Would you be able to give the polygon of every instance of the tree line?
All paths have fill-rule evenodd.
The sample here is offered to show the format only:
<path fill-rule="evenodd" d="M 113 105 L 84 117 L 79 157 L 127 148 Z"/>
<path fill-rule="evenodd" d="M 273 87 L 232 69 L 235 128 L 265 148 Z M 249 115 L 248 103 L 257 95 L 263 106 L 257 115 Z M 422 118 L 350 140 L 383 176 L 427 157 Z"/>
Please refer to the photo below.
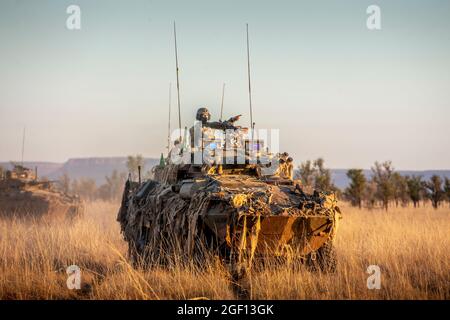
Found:
<path fill-rule="evenodd" d="M 121 199 L 125 182 L 129 178 L 135 181 L 138 179 L 139 171 L 139 167 L 141 168 L 141 172 L 145 172 L 144 159 L 142 155 L 128 156 L 126 164 L 128 173 L 122 172 L 115 170 L 109 176 L 105 176 L 105 182 L 97 187 L 95 179 L 89 178 L 71 179 L 67 173 L 63 174 L 59 179 L 59 186 L 63 192 L 70 194 L 75 194 L 86 200 L 96 200 L 115 201 Z M 149 177 L 149 171 L 143 175 L 143 179 Z"/>
<path fill-rule="evenodd" d="M 308 160 L 300 164 L 295 173 L 295 179 L 300 180 L 304 187 L 321 191 L 331 191 L 336 193 L 340 198 L 350 202 L 353 206 L 370 208 L 381 207 L 388 210 L 389 206 L 408 206 L 411 202 L 415 208 L 424 202 L 429 200 L 434 208 L 438 208 L 446 201 L 450 203 L 450 179 L 434 175 L 426 181 L 421 175 L 402 175 L 394 169 L 391 161 L 375 162 L 371 169 L 370 179 L 366 177 L 363 169 L 349 169 L 346 173 L 349 180 L 349 186 L 341 191 L 333 182 L 330 169 L 326 168 L 324 159 L 319 158 L 313 161 Z M 105 183 L 97 187 L 95 180 L 90 178 L 70 179 L 66 173 L 59 179 L 61 188 L 66 192 L 80 195 L 83 199 L 92 200 L 98 199 L 107 200 L 117 200 L 121 198 L 124 184 L 129 177 L 136 182 L 141 167 L 142 179 L 150 177 L 150 171 L 144 172 L 144 158 L 140 155 L 128 156 L 126 165 L 128 173 L 113 171 L 111 175 L 105 177 Z"/>
<path fill-rule="evenodd" d="M 400 206 L 398 205 L 407 206 L 410 202 L 417 208 L 421 202 L 430 201 L 434 208 L 438 208 L 442 203 L 446 201 L 450 203 L 450 179 L 446 177 L 444 179 L 437 175 L 433 175 L 429 180 L 425 180 L 421 175 L 402 175 L 398 172 L 396 172 L 390 161 L 381 162 L 376 162 L 371 169 L 371 177 L 367 178 L 362 169 L 349 169 L 346 174 L 350 181 L 349 186 L 342 191 L 334 185 L 331 176 L 331 171 L 324 166 L 324 160 L 320 158 L 313 161 L 308 160 L 300 164 L 296 173 L 296 179 L 300 180 L 303 186 L 323 191 L 331 191 L 336 192 L 338 196 L 348 201 L 354 206 L 362 207 L 364 205 L 371 209 L 379 205 L 387 211 L 390 205 Z"/>
<path fill-rule="evenodd" d="M 120 199 L 122 195 L 124 184 L 127 178 L 127 174 L 123 172 L 119 172 L 115 169 L 111 175 L 105 177 L 106 182 L 98 186 L 97 185 L 95 179 L 89 178 L 71 179 L 67 174 L 63 174 L 59 179 L 60 184 L 59 185 L 63 192 L 70 194 L 75 194 L 86 200 L 97 200 L 114 201 Z"/>

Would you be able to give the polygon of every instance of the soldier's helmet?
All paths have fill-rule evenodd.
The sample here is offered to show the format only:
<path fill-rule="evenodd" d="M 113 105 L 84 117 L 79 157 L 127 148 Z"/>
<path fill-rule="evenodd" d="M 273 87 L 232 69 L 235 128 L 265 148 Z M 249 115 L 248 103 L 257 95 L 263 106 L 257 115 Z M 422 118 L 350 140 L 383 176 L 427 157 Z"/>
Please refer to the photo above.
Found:
<path fill-rule="evenodd" d="M 200 108 L 197 110 L 196 119 L 196 120 L 200 121 L 205 122 L 210 120 L 211 116 L 208 110 L 209 109 L 202 107 L 204 108 Z"/>

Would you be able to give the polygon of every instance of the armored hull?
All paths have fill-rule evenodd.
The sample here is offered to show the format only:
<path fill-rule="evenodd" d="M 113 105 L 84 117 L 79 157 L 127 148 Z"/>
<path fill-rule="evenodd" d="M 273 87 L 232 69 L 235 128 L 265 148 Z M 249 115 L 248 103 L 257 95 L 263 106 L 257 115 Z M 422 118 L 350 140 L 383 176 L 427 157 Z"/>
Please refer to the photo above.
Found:
<path fill-rule="evenodd" d="M 72 220 L 84 214 L 84 206 L 82 202 L 79 198 L 60 192 L 53 188 L 49 182 L 25 181 L 17 179 L 0 180 L 0 214 L 5 217 L 13 217 L 43 219 L 48 219 Z"/>
<path fill-rule="evenodd" d="M 224 166 L 212 173 L 199 166 L 189 165 L 167 165 L 154 168 L 154 178 L 141 184 L 127 181 L 118 217 L 125 239 L 129 243 L 130 255 L 134 260 L 157 261 L 163 257 L 177 252 L 187 259 L 195 257 L 201 252 L 207 250 L 217 253 L 230 267 L 233 274 L 238 275 L 249 269 L 256 259 L 265 259 L 273 257 L 297 258 L 310 264 L 314 264 L 323 271 L 335 271 L 335 258 L 332 246 L 340 217 L 340 212 L 334 195 L 317 192 L 306 194 L 297 182 L 277 177 L 263 177 L 258 174 L 257 165 Z"/>

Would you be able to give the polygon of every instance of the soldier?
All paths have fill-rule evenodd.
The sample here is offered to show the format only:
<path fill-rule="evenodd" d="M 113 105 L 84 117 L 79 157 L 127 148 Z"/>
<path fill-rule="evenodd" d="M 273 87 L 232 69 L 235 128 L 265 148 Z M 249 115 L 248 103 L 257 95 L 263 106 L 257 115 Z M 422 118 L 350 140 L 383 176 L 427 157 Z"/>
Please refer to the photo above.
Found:
<path fill-rule="evenodd" d="M 285 167 L 287 158 L 287 153 L 285 152 L 283 153 L 277 153 L 276 157 L 278 158 L 278 167 L 275 173 L 275 175 L 282 177 L 284 176 Z"/>
<path fill-rule="evenodd" d="M 293 159 L 292 157 L 288 157 L 288 158 L 286 162 L 286 175 L 288 179 L 293 180 L 294 176 Z"/>
<path fill-rule="evenodd" d="M 201 122 L 202 126 L 214 129 L 226 130 L 227 129 L 236 129 L 239 127 L 234 126 L 234 122 L 238 121 L 242 115 L 238 115 L 227 120 L 222 122 L 223 121 L 213 122 L 207 122 L 210 120 L 211 116 L 207 108 L 199 108 L 196 115 L 196 120 Z"/>
<path fill-rule="evenodd" d="M 293 159 L 292 157 L 288 157 L 288 155 L 285 151 L 284 153 L 279 155 L 279 166 L 276 172 L 276 176 L 277 175 L 281 178 L 286 179 L 293 180 Z"/>
<path fill-rule="evenodd" d="M 191 146 L 193 148 L 197 147 L 202 146 L 202 141 L 205 131 L 207 131 L 207 128 L 213 129 L 224 130 L 235 130 L 240 128 L 233 124 L 240 119 L 241 115 L 238 115 L 229 119 L 225 121 L 209 122 L 211 116 L 207 108 L 202 107 L 198 109 L 196 116 L 196 120 L 193 127 L 190 128 L 190 132 Z"/>
<path fill-rule="evenodd" d="M 289 156 L 290 155 L 286 152 L 285 152 L 281 154 L 280 153 L 280 158 L 284 160 L 284 162 L 287 162 L 287 160 Z"/>
<path fill-rule="evenodd" d="M 181 147 L 179 139 L 178 139 L 174 141 L 174 145 L 172 149 L 169 151 L 168 158 L 168 163 L 179 163 L 181 160 Z"/>
<path fill-rule="evenodd" d="M 198 109 L 196 116 L 196 120 L 193 127 L 192 126 L 190 130 L 191 142 L 191 147 L 198 146 L 200 141 L 195 141 L 194 137 L 196 132 L 202 133 L 202 128 L 207 128 L 223 130 L 231 129 L 234 130 L 238 129 L 238 127 L 234 126 L 234 123 L 240 119 L 241 115 L 236 115 L 238 116 L 233 117 L 226 121 L 210 122 L 209 121 L 211 117 L 210 113 L 209 113 L 208 109 L 203 107 Z"/>
<path fill-rule="evenodd" d="M 284 178 L 285 174 L 285 169 L 286 163 L 284 159 L 280 157 L 279 162 L 278 168 L 277 169 L 275 173 L 275 175 L 279 176 L 280 178 Z"/>

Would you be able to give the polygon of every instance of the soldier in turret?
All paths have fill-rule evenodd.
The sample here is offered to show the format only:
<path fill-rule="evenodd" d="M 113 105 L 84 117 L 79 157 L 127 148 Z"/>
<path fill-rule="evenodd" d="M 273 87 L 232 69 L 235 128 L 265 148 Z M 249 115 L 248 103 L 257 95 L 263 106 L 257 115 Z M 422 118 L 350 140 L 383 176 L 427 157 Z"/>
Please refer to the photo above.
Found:
<path fill-rule="evenodd" d="M 289 155 L 287 152 L 283 152 L 283 153 L 279 155 L 280 159 L 283 159 L 285 163 L 286 162 L 287 162 Z"/>
<path fill-rule="evenodd" d="M 277 175 L 281 178 L 286 179 L 293 180 L 294 176 L 293 159 L 292 157 L 289 157 L 288 153 L 284 152 L 285 153 L 279 154 L 279 166 L 276 172 L 276 176 Z"/>
<path fill-rule="evenodd" d="M 286 176 L 288 179 L 293 180 L 294 178 L 294 174 L 293 159 L 292 157 L 288 157 L 286 163 Z"/>
<path fill-rule="evenodd" d="M 194 126 L 190 128 L 191 147 L 197 147 L 201 146 L 201 139 L 203 138 L 203 134 L 207 129 L 207 128 L 219 130 L 235 130 L 240 128 L 233 124 L 240 119 L 241 115 L 238 115 L 229 119 L 225 121 L 210 122 L 211 116 L 207 108 L 202 107 L 197 110 L 196 119 Z"/>
<path fill-rule="evenodd" d="M 198 108 L 196 116 L 196 120 L 193 127 L 191 127 L 189 132 L 190 136 L 191 154 L 191 163 L 204 164 L 212 165 L 216 161 L 214 155 L 217 152 L 209 152 L 215 149 L 221 149 L 222 145 L 219 141 L 223 139 L 219 138 L 216 131 L 226 131 L 230 130 L 232 131 L 242 129 L 242 128 L 233 124 L 240 119 L 241 115 L 236 116 L 224 121 L 210 122 L 211 116 L 207 108 Z M 206 151 L 206 154 L 203 152 Z"/>
<path fill-rule="evenodd" d="M 278 162 L 278 167 L 276 171 L 275 175 L 279 176 L 280 178 L 284 178 L 285 174 L 286 161 L 281 157 L 280 158 Z"/>
<path fill-rule="evenodd" d="M 179 140 L 178 139 L 174 141 L 174 145 L 172 149 L 169 152 L 167 160 L 168 163 L 179 163 L 181 159 L 181 145 Z"/>
<path fill-rule="evenodd" d="M 207 108 L 199 108 L 197 112 L 196 119 L 198 121 L 200 121 L 203 127 L 208 127 L 208 128 L 224 130 L 229 129 L 238 129 L 238 127 L 234 126 L 234 123 L 238 121 L 242 115 L 238 115 L 229 119 L 225 121 L 211 122 L 209 122 L 211 116 Z"/>

